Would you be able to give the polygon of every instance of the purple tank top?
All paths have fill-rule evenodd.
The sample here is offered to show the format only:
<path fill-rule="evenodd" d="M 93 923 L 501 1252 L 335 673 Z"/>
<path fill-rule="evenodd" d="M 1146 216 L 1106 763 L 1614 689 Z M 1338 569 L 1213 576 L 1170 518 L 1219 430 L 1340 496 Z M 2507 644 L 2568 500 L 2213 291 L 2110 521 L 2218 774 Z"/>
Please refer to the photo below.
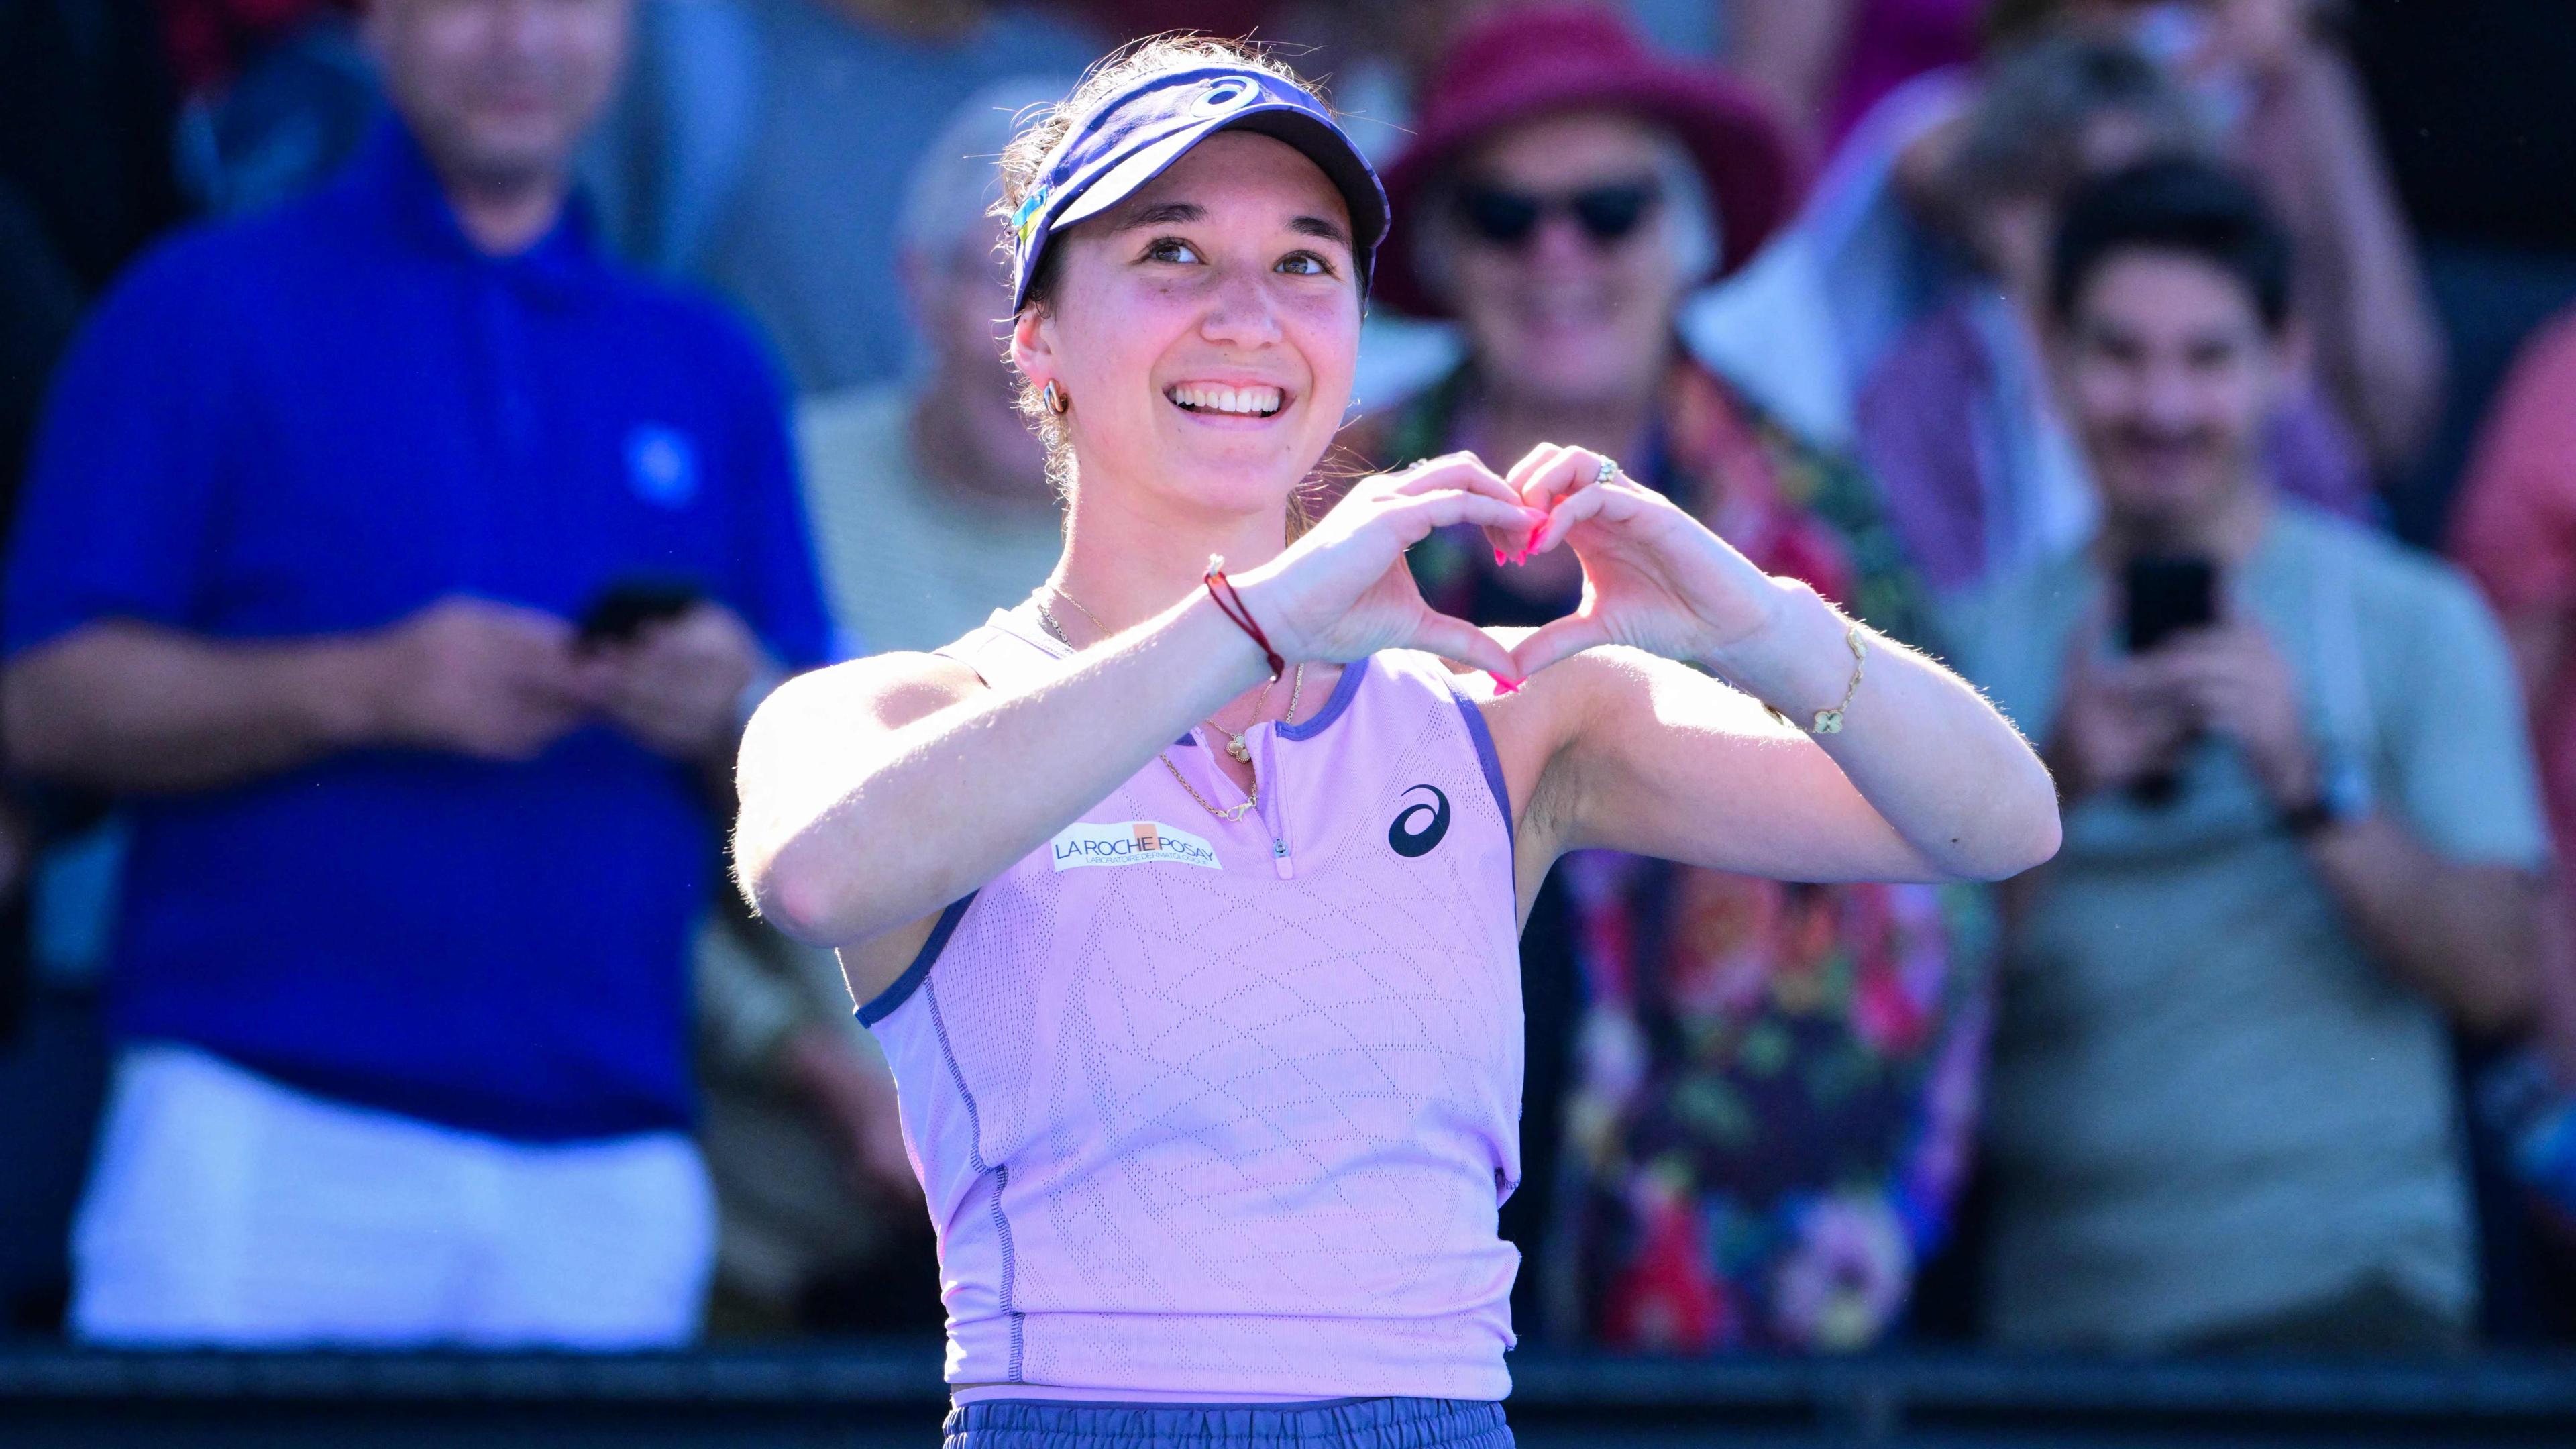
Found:
<path fill-rule="evenodd" d="M 1228 1399 L 1397 1395 L 1492 1400 L 1508 1392 L 1509 1296 L 1519 1255 L 1496 1234 L 1497 1207 L 1517 1182 L 1522 1052 L 1515 885 L 1506 790 L 1480 713 L 1429 655 L 1389 651 L 1352 666 L 1305 719 L 1248 733 L 1263 792 L 1258 813 L 1218 821 L 1154 761 L 1044 846 L 944 913 L 918 959 L 859 1015 L 883 1043 L 900 1091 L 902 1122 L 939 1237 L 950 1381 L 991 1396 Z M 943 651 L 1003 688 L 1066 656 L 1023 605 Z M 1240 801 L 1197 732 L 1165 754 L 1212 803 Z"/>

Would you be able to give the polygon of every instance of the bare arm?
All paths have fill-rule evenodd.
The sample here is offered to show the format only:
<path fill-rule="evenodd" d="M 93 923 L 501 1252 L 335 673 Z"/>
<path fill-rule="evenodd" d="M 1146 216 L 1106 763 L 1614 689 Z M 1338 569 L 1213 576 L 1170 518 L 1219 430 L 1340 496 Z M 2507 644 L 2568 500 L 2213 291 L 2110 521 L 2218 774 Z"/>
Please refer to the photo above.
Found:
<path fill-rule="evenodd" d="M 1153 620 L 1079 656 L 1033 687 L 989 690 L 964 666 L 931 655 L 890 655 L 846 664 L 791 680 L 760 707 L 745 735 L 737 779 L 742 802 L 734 850 L 745 892 L 763 916 L 792 936 L 825 946 L 860 943 L 932 912 L 982 886 L 1150 762 L 1156 752 L 1265 673 L 1261 654 L 1204 594 L 1195 594 Z M 863 1000 L 871 982 L 852 979 Z"/>
<path fill-rule="evenodd" d="M 221 645 L 150 625 L 115 622 L 90 625 L 22 656 L 0 681 L 14 766 L 33 776 L 121 792 L 182 791 L 217 787 L 299 765 L 357 742 L 368 734 L 364 649 L 349 641 L 247 646 Z"/>
<path fill-rule="evenodd" d="M 2060 839 L 2055 792 L 2045 768 L 2013 727 L 1957 676 L 1920 654 L 1863 629 L 1866 659 L 1855 691 L 1849 621 L 1800 583 L 1768 577 L 1667 499 L 1625 481 L 1584 487 L 1561 499 L 1542 544 L 1568 541 L 1583 559 L 1587 583 L 1583 609 L 1521 640 L 1515 657 L 1535 669 L 1576 649 L 1593 649 L 1547 680 L 1538 719 L 1509 726 L 1538 760 L 1531 806 L 1559 849 L 1607 846 L 1751 874 L 1807 880 L 2003 879 L 2051 857 Z M 1513 475 L 1533 498 L 1555 495 L 1564 479 L 1591 476 L 1598 456 L 1567 449 L 1565 457 Z M 1841 731 L 1815 735 L 1777 724 L 1757 700 L 1805 724 L 1821 710 L 1844 707 Z"/>
<path fill-rule="evenodd" d="M 2479 1033 L 2501 1033 L 2523 1025 L 2537 1005 L 2538 980 L 2534 971 L 2542 886 L 2535 874 L 2510 866 L 2452 861 L 2435 854 L 2401 825 L 2383 815 L 2319 831 L 2308 852 L 2358 935 L 2384 965 L 2427 995 L 2461 1025 Z"/>
<path fill-rule="evenodd" d="M 2281 202 L 2305 250 L 2323 378 L 2344 415 L 2359 429 L 2374 466 L 2383 472 L 2410 459 L 2438 419 L 2444 370 L 2443 346 L 2419 264 L 2356 79 L 2347 60 L 2319 43 L 2304 43 L 2273 68 L 2249 138 L 2249 159 Z"/>
<path fill-rule="evenodd" d="M 550 615 L 469 598 L 451 598 L 381 631 L 286 642 L 224 642 L 144 623 L 111 620 L 87 625 L 18 658 L 0 680 L 0 701 L 16 767 L 32 775 L 127 793 L 210 789 L 292 768 L 335 751 L 366 746 L 408 746 L 500 759 L 528 759 L 577 724 L 593 705 L 595 687 L 572 653 L 570 625 Z"/>
<path fill-rule="evenodd" d="M 26 653 L 0 677 L 0 709 L 17 768 L 33 775 L 125 793 L 207 790 L 294 768 L 342 749 L 412 747 L 496 760 L 527 760 L 590 717 L 605 715 L 647 747 L 686 761 L 731 753 L 737 699 L 758 658 L 758 645 L 732 614 L 709 604 L 631 644 L 585 653 L 567 621 L 539 611 L 454 596 L 379 631 L 276 642 L 223 641 L 129 620 L 98 621 Z"/>
<path fill-rule="evenodd" d="M 736 857 L 745 892 L 765 917 L 799 939 L 846 947 L 913 924 L 994 878 L 1143 767 L 1176 736 L 1264 676 L 1263 656 L 1202 590 L 1025 687 L 990 691 L 961 666 L 925 655 L 888 656 L 811 674 L 780 689 L 755 715 L 742 747 Z M 1388 647 L 1424 647 L 1478 667 L 1510 669 L 1501 647 L 1469 626 L 1426 609 L 1402 564 L 1403 551 L 1440 524 L 1464 522 L 1526 529 L 1530 516 L 1482 465 L 1450 458 L 1361 485 L 1281 557 L 1235 577 L 1244 601 L 1288 660 L 1350 661 Z M 854 994 L 871 995 L 885 959 L 843 952 Z"/>
<path fill-rule="evenodd" d="M 2516 865 L 2440 854 L 2422 830 L 2385 811 L 2367 818 L 2328 825 L 2308 838 L 2307 854 L 2356 935 L 2392 974 L 2418 988 L 2467 1028 L 2494 1032 L 2520 1024 L 2535 1007 L 2538 878 Z M 2277 809 L 2291 813 L 2317 798 L 2329 775 L 2309 732 L 2290 670 L 2258 624 L 2241 618 L 2191 632 L 2119 666 L 2140 696 L 2162 695 L 2186 706 L 2181 713 L 2235 745 Z M 2491 641 L 2464 632 L 2486 628 L 2482 611 L 2463 589 L 2457 597 L 2464 629 L 2447 643 L 2442 665 L 2462 666 L 2446 679 L 2421 670 L 2416 687 L 2443 700 L 2441 709 L 2394 732 L 2409 774 L 2520 741 L 2504 659 Z"/>
<path fill-rule="evenodd" d="M 2543 974 L 2561 964 L 2556 952 L 2545 955 L 2541 915 L 2557 903 L 2539 874 L 2514 865 L 2446 859 L 2395 817 L 2386 812 L 2319 832 L 2307 851 L 2358 934 L 2390 970 L 2427 994 L 2465 1028 L 2484 1034 L 2508 1033 L 2529 1023 L 2542 1006 Z M 2565 620 L 2553 610 L 2533 610 L 2502 620 L 2501 634 L 2525 686 L 2522 696 L 2537 719 L 2564 664 Z M 2506 716 L 2505 681 L 2497 680 L 2492 705 L 2470 705 Z M 2429 685 L 2449 692 L 2474 686 Z M 2462 739 L 2451 748 L 2481 748 Z"/>
<path fill-rule="evenodd" d="M 2008 877 L 2054 854 L 2057 816 L 2047 774 L 2010 726 L 1954 675 L 1920 655 L 1873 634 L 1864 682 L 1838 735 L 1814 736 L 1778 722 L 1754 698 L 1706 674 L 1625 648 L 1593 650 L 1531 685 L 1562 719 L 1525 727 L 1525 733 L 1559 737 L 1527 796 L 1551 852 L 1602 846 L 1767 878 L 1814 881 L 1938 881 Z M 1851 663 L 1837 614 L 1807 595 L 1826 627 L 1809 631 L 1824 669 L 1785 669 L 1779 697 L 1832 703 L 1841 697 Z M 1787 674 L 1809 675 L 1806 691 Z"/>

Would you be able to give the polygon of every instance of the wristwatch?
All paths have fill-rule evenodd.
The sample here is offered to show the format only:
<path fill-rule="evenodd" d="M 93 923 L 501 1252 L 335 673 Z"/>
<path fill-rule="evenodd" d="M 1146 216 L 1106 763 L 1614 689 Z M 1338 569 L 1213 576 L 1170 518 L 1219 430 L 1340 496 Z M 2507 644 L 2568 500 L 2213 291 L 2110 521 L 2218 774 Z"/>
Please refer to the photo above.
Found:
<path fill-rule="evenodd" d="M 2371 811 L 2374 794 L 2368 773 L 2358 763 L 2339 753 L 2329 753 L 2320 758 L 2317 787 L 2309 800 L 2280 812 L 2281 827 L 2293 837 L 2305 841 L 2330 828 L 2366 818 Z"/>

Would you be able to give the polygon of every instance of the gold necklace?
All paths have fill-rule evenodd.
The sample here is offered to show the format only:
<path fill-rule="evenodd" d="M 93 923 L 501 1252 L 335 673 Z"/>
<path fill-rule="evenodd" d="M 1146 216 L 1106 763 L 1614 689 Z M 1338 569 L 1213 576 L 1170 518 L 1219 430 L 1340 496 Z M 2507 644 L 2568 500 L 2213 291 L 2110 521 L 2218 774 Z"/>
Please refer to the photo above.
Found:
<path fill-rule="evenodd" d="M 1242 802 L 1227 808 L 1216 807 L 1196 790 L 1164 751 L 1158 751 L 1157 757 L 1178 785 L 1212 817 L 1230 823 L 1239 822 L 1245 814 L 1258 807 L 1260 782 L 1256 766 L 1253 771 L 1253 783 Z M 1069 649 L 1078 649 L 1043 602 L 1037 604 L 1039 615 L 1048 632 Z M 1106 639 L 1110 632 L 1081 602 L 1050 582 L 1043 587 L 1075 606 Z M 1303 662 L 1296 667 L 1288 709 L 1281 724 L 1292 722 L 1302 691 Z M 1249 767 L 1253 765 L 1241 734 L 1233 734 L 1227 752 Z M 1258 723 L 1260 705 L 1257 701 L 1254 720 L 1246 726 L 1247 731 Z M 1212 718 L 1206 723 L 1223 730 Z M 1266 702 L 1269 686 L 1265 686 L 1263 698 Z"/>
<path fill-rule="evenodd" d="M 1204 722 L 1228 738 L 1225 747 L 1228 754 L 1242 764 L 1251 765 L 1251 754 L 1245 735 L 1259 723 L 1276 680 L 1275 676 L 1266 682 L 1243 729 L 1237 731 L 1211 716 Z M 1075 607 L 1105 639 L 1113 633 L 1084 604 L 1057 585 L 1049 581 L 1044 588 Z M 1291 698 L 1281 724 L 1292 723 L 1302 692 L 1303 662 L 1293 672 Z M 1060 629 L 1056 629 L 1051 615 L 1041 604 L 1040 611 L 1060 639 L 1064 638 Z"/>

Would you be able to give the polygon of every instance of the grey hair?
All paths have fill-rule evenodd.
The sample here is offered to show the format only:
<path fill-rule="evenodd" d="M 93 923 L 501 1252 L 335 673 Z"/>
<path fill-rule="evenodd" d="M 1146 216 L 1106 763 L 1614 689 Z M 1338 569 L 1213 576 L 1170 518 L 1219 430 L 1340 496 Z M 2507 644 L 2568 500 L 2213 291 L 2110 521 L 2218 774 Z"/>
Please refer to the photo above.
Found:
<path fill-rule="evenodd" d="M 1682 140 L 1668 131 L 1654 127 L 1655 174 L 1664 194 L 1654 222 L 1665 228 L 1682 272 L 1696 284 L 1714 275 L 1723 257 L 1723 222 L 1695 156 Z M 1455 296 L 1454 250 L 1463 240 L 1452 208 L 1461 176 L 1454 166 L 1422 198 L 1422 220 L 1413 237 L 1411 261 L 1425 291 L 1447 306 Z"/>
<path fill-rule="evenodd" d="M 896 223 L 896 239 L 901 254 L 926 256 L 950 251 L 965 243 L 989 250 L 997 234 L 992 212 L 1003 187 L 996 160 L 1012 142 L 1025 115 L 1058 101 L 1073 84 L 1072 78 L 1028 75 L 1007 78 L 985 85 L 959 106 L 910 171 Z"/>

